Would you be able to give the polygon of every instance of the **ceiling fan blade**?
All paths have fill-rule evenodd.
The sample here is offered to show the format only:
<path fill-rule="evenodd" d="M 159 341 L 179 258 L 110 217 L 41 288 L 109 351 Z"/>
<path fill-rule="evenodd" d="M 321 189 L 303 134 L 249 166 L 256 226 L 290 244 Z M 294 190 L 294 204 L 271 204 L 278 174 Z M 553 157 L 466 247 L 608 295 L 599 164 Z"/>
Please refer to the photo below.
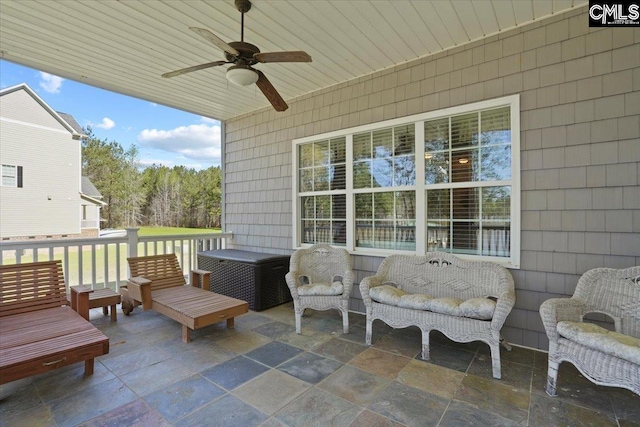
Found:
<path fill-rule="evenodd" d="M 284 51 L 282 52 L 270 52 L 258 53 L 254 54 L 254 58 L 259 62 L 263 63 L 284 62 L 312 62 L 312 57 L 303 51 Z"/>
<path fill-rule="evenodd" d="M 276 111 L 282 112 L 288 109 L 288 106 L 284 100 L 266 77 L 261 71 L 252 69 L 257 73 L 259 77 L 256 84 L 262 92 L 272 105 Z"/>
<path fill-rule="evenodd" d="M 234 56 L 238 56 L 239 52 L 234 48 L 210 31 L 206 29 L 195 27 L 189 27 L 189 29 L 195 32 L 199 35 L 207 40 L 222 50 Z"/>
<path fill-rule="evenodd" d="M 225 61 L 216 61 L 213 62 L 202 64 L 181 69 L 163 74 L 162 75 L 163 78 L 169 78 L 183 74 L 199 70 L 222 65 L 223 65 L 229 62 Z"/>

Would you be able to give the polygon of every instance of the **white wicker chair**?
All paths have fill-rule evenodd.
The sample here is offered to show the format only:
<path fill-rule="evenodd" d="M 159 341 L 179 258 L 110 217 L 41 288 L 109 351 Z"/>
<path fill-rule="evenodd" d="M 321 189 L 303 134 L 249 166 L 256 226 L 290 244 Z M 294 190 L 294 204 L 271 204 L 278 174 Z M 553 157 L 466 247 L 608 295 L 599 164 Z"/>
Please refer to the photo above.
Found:
<path fill-rule="evenodd" d="M 293 298 L 297 333 L 301 333 L 301 318 L 306 308 L 318 310 L 338 309 L 342 314 L 343 320 L 343 329 L 345 334 L 349 332 L 348 317 L 348 305 L 354 279 L 349 252 L 344 249 L 336 248 L 326 245 L 318 244 L 309 248 L 297 250 L 291 257 L 290 264 L 290 270 L 286 275 L 286 280 Z"/>
<path fill-rule="evenodd" d="M 567 361 L 576 366 L 579 371 L 595 384 L 626 388 L 640 395 L 640 313 L 640 265 L 625 269 L 597 268 L 585 272 L 579 280 L 574 295 L 570 298 L 558 298 L 545 301 L 539 309 L 549 342 L 547 393 L 552 396 L 556 395 L 558 369 L 560 362 Z M 583 316 L 589 313 L 605 313 L 614 320 L 615 332 L 611 332 L 592 324 L 583 322 Z"/>
<path fill-rule="evenodd" d="M 422 359 L 429 360 L 429 334 L 431 330 L 439 330 L 451 339 L 458 342 L 483 341 L 491 347 L 493 378 L 501 379 L 500 353 L 499 348 L 501 342 L 510 351 L 510 345 L 501 339 L 500 331 L 515 302 L 514 281 L 507 269 L 495 263 L 487 262 L 465 261 L 451 254 L 439 252 L 431 252 L 425 256 L 407 255 L 391 255 L 382 262 L 375 276 L 364 278 L 360 284 L 360 290 L 366 309 L 366 345 L 372 345 L 372 322 L 378 318 L 394 328 L 404 328 L 410 326 L 418 326 L 422 332 Z M 376 301 L 372 295 L 379 286 L 380 290 L 386 286 L 392 286 L 408 296 L 424 297 L 428 300 L 449 307 L 445 312 L 427 308 L 416 308 Z M 457 304 L 475 300 L 495 300 L 495 307 L 490 317 L 485 319 L 470 317 L 462 313 Z"/>

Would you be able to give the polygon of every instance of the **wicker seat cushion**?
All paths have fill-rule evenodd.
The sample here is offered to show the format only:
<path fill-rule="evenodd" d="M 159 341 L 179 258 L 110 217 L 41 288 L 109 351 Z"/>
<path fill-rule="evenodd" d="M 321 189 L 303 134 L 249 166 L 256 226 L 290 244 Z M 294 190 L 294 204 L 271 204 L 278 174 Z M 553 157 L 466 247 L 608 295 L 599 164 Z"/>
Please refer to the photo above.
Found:
<path fill-rule="evenodd" d="M 334 296 L 343 294 L 344 288 L 342 282 L 336 281 L 330 284 L 324 283 L 317 283 L 300 286 L 297 289 L 298 295 L 305 296 Z"/>
<path fill-rule="evenodd" d="M 640 339 L 605 329 L 595 324 L 579 322 L 562 321 L 557 323 L 557 331 L 562 337 L 580 344 L 586 347 L 606 353 L 639 365 L 640 365 Z"/>
<path fill-rule="evenodd" d="M 385 304 L 406 308 L 430 311 L 443 314 L 466 317 L 483 320 L 492 320 L 496 305 L 492 299 L 486 298 L 471 298 L 465 301 L 458 298 L 434 298 L 433 296 L 425 294 L 408 294 L 404 291 L 391 285 L 383 285 L 374 287 L 369 290 L 369 294 L 374 301 Z"/>

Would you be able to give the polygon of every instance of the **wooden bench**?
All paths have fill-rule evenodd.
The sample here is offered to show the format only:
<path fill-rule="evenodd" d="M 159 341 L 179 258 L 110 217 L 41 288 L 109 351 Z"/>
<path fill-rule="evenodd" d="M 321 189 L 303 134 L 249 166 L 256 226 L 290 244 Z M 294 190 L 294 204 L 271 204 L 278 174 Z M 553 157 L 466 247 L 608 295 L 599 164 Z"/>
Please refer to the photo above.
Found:
<path fill-rule="evenodd" d="M 142 305 L 143 310 L 152 309 L 182 324 L 182 340 L 190 343 L 190 331 L 201 328 L 225 320 L 229 328 L 233 327 L 235 317 L 248 312 L 248 302 L 209 292 L 210 272 L 201 270 L 191 270 L 191 286 L 186 285 L 185 279 L 175 254 L 127 258 L 132 276 L 128 281 L 127 286 L 120 286 L 123 313 L 128 316 L 137 305 Z M 201 284 L 202 288 L 197 287 Z"/>
<path fill-rule="evenodd" d="M 89 295 L 91 291 L 83 286 L 71 288 L 72 303 L 77 307 L 77 312 L 67 305 L 64 279 L 61 261 L 51 261 L 0 266 L 0 384 L 6 383 L 45 372 L 78 362 L 85 361 L 85 375 L 94 374 L 94 358 L 109 353 L 109 338 L 101 332 L 89 322 Z"/>

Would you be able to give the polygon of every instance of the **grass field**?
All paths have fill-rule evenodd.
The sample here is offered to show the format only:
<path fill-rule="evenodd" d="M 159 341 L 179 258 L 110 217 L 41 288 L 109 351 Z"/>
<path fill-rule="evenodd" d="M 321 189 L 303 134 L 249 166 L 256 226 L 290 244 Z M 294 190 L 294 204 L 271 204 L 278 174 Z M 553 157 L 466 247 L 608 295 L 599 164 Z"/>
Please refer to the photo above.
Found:
<path fill-rule="evenodd" d="M 222 230 L 215 228 L 208 229 L 206 228 L 191 228 L 169 227 L 140 227 L 138 234 L 140 236 L 170 235 L 177 234 L 193 234 L 208 233 L 219 232 Z"/>
<path fill-rule="evenodd" d="M 80 252 L 77 247 L 70 247 L 67 252 L 66 275 L 69 287 L 82 283 L 88 285 L 94 282 L 96 290 L 105 286 L 115 288 L 116 275 L 122 280 L 126 279 L 127 269 L 126 261 L 127 245 L 123 243 L 119 244 L 95 244 L 95 250 L 89 245 L 83 246 Z M 220 232 L 220 229 L 206 229 L 159 227 L 140 227 L 138 236 L 148 236 L 187 235 Z M 181 253 L 187 253 L 192 250 L 185 242 L 168 242 L 167 252 L 176 252 L 180 258 Z M 153 244 L 148 245 L 145 253 L 144 242 L 139 242 L 138 247 L 138 256 L 155 254 L 155 249 Z M 29 250 L 24 253 L 21 258 L 21 264 L 34 261 L 33 251 Z M 41 261 L 49 259 L 49 249 L 39 249 L 37 260 Z M 64 266 L 64 252 L 61 247 L 54 250 L 53 259 L 63 260 Z M 5 258 L 2 263 L 7 264 L 15 263 L 15 258 Z M 92 253 L 95 253 L 95 264 L 92 259 Z M 120 263 L 116 262 L 119 253 Z M 161 248 L 158 253 L 165 253 Z M 95 271 L 91 266 L 95 265 Z"/>

